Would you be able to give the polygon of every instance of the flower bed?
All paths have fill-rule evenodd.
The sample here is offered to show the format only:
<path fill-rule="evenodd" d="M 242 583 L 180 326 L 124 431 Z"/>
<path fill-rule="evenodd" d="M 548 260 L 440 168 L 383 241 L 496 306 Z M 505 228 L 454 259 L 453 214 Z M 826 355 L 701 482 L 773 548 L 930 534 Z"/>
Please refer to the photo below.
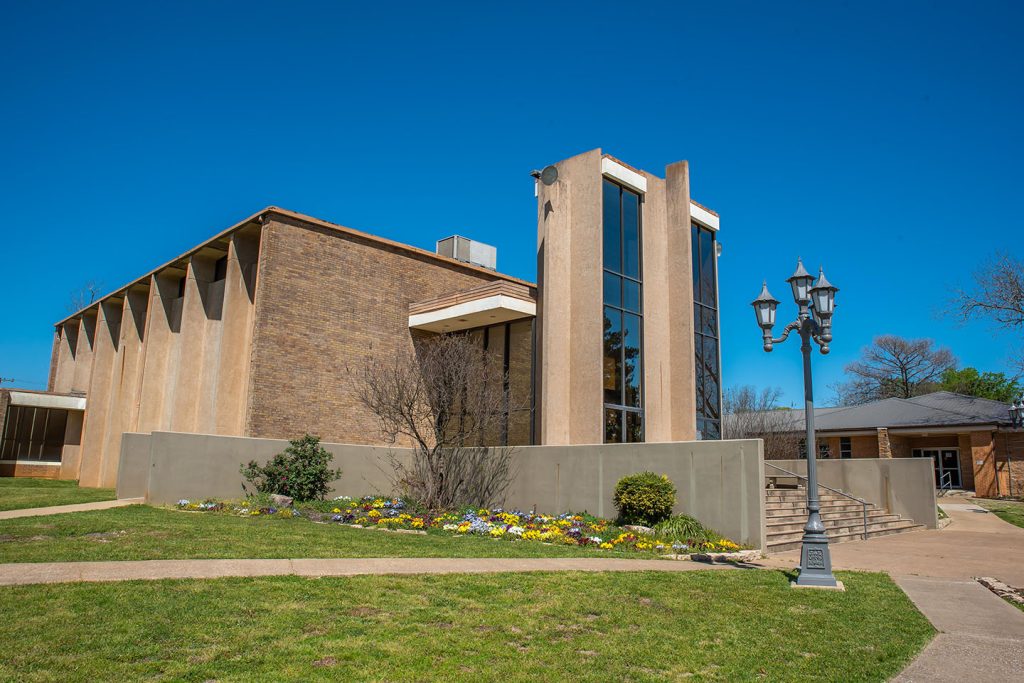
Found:
<path fill-rule="evenodd" d="M 434 512 L 418 509 L 400 498 L 365 497 L 358 499 L 342 496 L 333 500 L 299 505 L 295 508 L 276 509 L 255 499 L 240 501 L 178 501 L 177 508 L 192 511 L 230 514 L 244 516 L 306 517 L 314 521 L 340 524 L 360 528 L 427 531 L 458 536 L 473 535 L 515 542 L 537 542 L 623 551 L 659 554 L 684 554 L 700 552 L 731 552 L 741 548 L 729 539 L 714 536 L 702 538 L 666 538 L 622 529 L 611 522 L 588 514 L 563 514 L 556 516 L 500 508 Z"/>

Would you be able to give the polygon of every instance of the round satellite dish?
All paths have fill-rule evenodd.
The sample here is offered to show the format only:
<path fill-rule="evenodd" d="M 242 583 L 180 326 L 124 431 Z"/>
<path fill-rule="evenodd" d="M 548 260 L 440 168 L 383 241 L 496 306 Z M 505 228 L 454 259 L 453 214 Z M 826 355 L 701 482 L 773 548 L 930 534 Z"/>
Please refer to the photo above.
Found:
<path fill-rule="evenodd" d="M 558 171 L 556 167 L 552 165 L 549 165 L 542 170 L 540 176 L 541 182 L 548 187 L 558 180 Z"/>

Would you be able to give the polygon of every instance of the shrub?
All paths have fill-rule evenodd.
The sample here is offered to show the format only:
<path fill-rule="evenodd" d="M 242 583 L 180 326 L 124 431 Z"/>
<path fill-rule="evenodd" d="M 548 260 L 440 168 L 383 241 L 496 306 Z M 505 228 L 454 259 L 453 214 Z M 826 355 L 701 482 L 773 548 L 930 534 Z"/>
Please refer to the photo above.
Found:
<path fill-rule="evenodd" d="M 654 531 L 657 537 L 675 541 L 714 541 L 720 538 L 719 534 L 709 529 L 694 518 L 687 515 L 675 515 L 655 524 Z"/>
<path fill-rule="evenodd" d="M 624 477 L 617 483 L 614 493 L 614 502 L 619 512 L 619 521 L 623 524 L 637 524 L 651 526 L 669 517 L 676 500 L 676 489 L 666 475 L 658 475 L 652 472 L 642 472 Z"/>
<path fill-rule="evenodd" d="M 290 441 L 290 446 L 262 466 L 255 461 L 250 461 L 248 465 L 241 468 L 242 475 L 259 493 L 287 495 L 299 501 L 319 500 L 324 498 L 329 491 L 329 483 L 341 476 L 341 471 L 328 468 L 334 456 L 321 446 L 318 437 L 307 434 L 301 438 Z"/>

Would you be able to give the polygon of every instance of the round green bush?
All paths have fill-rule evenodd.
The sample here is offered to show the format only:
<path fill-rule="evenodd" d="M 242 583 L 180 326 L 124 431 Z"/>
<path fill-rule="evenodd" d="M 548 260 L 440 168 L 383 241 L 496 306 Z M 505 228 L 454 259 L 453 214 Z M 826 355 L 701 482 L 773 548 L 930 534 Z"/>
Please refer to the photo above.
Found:
<path fill-rule="evenodd" d="M 291 497 L 297 501 L 321 500 L 330 492 L 330 483 L 341 476 L 341 471 L 329 468 L 333 455 L 321 445 L 318 437 L 307 434 L 301 438 L 292 440 L 288 448 L 282 453 L 276 455 L 264 465 L 251 461 L 240 469 L 243 476 L 260 494 L 278 494 Z"/>
<path fill-rule="evenodd" d="M 619 513 L 619 522 L 623 524 L 635 524 L 650 526 L 670 517 L 676 501 L 676 488 L 666 475 L 659 475 L 652 472 L 642 472 L 624 477 L 616 485 L 614 493 L 614 501 Z"/>

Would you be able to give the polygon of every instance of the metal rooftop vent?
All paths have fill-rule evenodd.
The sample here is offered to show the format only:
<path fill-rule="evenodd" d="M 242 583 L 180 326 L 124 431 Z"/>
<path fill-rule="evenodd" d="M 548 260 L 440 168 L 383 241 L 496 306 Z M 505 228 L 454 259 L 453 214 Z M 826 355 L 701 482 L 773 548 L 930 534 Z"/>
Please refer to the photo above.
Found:
<path fill-rule="evenodd" d="M 496 262 L 497 256 L 495 247 L 463 237 L 456 235 L 437 241 L 436 246 L 437 254 L 486 268 L 496 270 Z"/>

